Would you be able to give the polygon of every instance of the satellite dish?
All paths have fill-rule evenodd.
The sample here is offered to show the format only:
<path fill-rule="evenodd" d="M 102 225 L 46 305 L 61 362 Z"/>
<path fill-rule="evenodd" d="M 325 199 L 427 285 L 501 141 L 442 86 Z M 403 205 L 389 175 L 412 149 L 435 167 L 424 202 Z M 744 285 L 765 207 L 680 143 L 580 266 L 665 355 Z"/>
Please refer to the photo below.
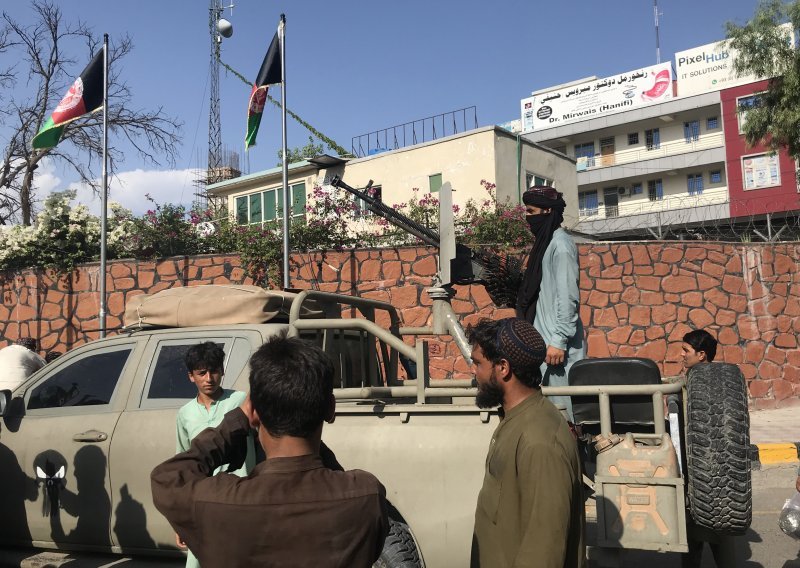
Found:
<path fill-rule="evenodd" d="M 196 224 L 196 230 L 199 236 L 203 238 L 207 238 L 216 233 L 216 226 L 212 222 L 207 221 Z"/>
<path fill-rule="evenodd" d="M 220 18 L 217 23 L 217 27 L 218 31 L 222 37 L 226 38 L 230 38 L 233 33 L 233 27 L 231 23 L 227 20 L 223 18 Z"/>

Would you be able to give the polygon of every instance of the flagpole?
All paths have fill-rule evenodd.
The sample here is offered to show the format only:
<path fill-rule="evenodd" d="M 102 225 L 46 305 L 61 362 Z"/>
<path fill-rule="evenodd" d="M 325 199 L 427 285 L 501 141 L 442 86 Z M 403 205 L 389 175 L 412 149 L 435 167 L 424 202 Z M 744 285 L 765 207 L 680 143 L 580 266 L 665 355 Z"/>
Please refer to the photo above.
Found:
<path fill-rule="evenodd" d="M 102 142 L 103 146 L 102 171 L 101 217 L 100 215 L 101 231 L 100 268 L 99 285 L 100 302 L 99 317 L 99 326 L 100 338 L 104 338 L 106 334 L 106 314 L 107 310 L 106 299 L 106 284 L 107 260 L 106 256 L 107 242 L 107 201 L 108 189 L 107 185 L 108 145 L 108 34 L 104 34 L 103 47 L 104 52 L 103 57 L 103 125 Z"/>
<path fill-rule="evenodd" d="M 285 14 L 280 14 L 279 35 L 281 66 L 281 97 L 282 119 L 282 164 L 283 186 L 283 211 L 284 215 L 283 224 L 283 289 L 289 289 L 289 265 L 290 245 L 289 238 L 290 218 L 291 214 L 288 181 L 287 123 L 286 102 L 285 41 Z"/>

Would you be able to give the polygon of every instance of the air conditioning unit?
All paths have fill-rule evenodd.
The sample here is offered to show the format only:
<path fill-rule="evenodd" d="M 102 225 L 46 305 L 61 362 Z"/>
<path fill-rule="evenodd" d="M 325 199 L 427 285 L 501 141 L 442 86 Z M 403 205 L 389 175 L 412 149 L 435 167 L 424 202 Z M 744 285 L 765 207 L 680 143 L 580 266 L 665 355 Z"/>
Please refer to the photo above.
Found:
<path fill-rule="evenodd" d="M 627 186 L 625 187 L 619 187 L 618 189 L 618 193 L 620 196 L 624 196 L 629 194 L 630 190 L 631 189 Z"/>

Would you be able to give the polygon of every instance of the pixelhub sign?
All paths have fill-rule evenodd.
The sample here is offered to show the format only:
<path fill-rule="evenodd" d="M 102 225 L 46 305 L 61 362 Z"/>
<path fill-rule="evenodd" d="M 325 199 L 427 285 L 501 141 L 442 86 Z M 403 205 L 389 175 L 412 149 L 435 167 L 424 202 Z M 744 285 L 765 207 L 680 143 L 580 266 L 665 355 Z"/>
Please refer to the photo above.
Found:
<path fill-rule="evenodd" d="M 696 76 L 722 69 L 727 69 L 727 60 L 730 56 L 730 51 L 727 50 L 719 52 L 704 52 L 691 56 L 686 56 L 678 58 L 677 66 L 679 77 L 687 75 L 682 71 L 688 66 L 701 66 L 702 68 L 688 71 L 688 76 Z"/>
<path fill-rule="evenodd" d="M 727 46 L 727 41 L 721 41 L 681 52 L 675 53 L 677 87 L 678 95 L 682 97 L 715 91 L 755 81 L 757 77 L 747 76 L 737 77 L 733 71 L 734 62 L 737 55 L 737 51 Z"/>

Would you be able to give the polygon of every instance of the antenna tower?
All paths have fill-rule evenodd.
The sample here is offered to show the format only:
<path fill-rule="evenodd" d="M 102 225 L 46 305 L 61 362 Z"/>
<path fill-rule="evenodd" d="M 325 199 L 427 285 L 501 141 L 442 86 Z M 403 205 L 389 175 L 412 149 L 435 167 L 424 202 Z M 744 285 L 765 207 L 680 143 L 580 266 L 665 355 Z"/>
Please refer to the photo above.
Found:
<path fill-rule="evenodd" d="M 234 5 L 222 6 L 222 0 L 209 0 L 209 33 L 211 44 L 209 70 L 210 77 L 209 81 L 210 85 L 208 140 L 208 154 L 206 171 L 204 178 L 196 180 L 195 184 L 198 190 L 195 194 L 195 204 L 204 209 L 210 207 L 216 211 L 225 201 L 217 203 L 208 195 L 207 186 L 211 184 L 240 176 L 238 153 L 223 149 L 221 137 L 220 95 L 219 90 L 220 68 L 220 53 L 222 37 L 230 37 L 232 30 L 230 23 L 221 18 L 223 11 L 227 8 L 233 9 Z"/>
<path fill-rule="evenodd" d="M 211 43 L 210 60 L 210 91 L 209 110 L 207 184 L 216 183 L 221 163 L 221 128 L 219 82 L 220 68 L 220 51 L 221 37 L 216 27 L 223 10 L 221 0 L 210 0 L 209 15 L 209 30 Z"/>
<path fill-rule="evenodd" d="M 664 14 L 659 12 L 658 5 L 658 0 L 654 0 L 654 17 L 655 25 L 656 47 L 656 53 L 657 59 L 656 63 L 659 64 L 661 63 L 660 45 L 659 28 L 659 16 Z"/>

